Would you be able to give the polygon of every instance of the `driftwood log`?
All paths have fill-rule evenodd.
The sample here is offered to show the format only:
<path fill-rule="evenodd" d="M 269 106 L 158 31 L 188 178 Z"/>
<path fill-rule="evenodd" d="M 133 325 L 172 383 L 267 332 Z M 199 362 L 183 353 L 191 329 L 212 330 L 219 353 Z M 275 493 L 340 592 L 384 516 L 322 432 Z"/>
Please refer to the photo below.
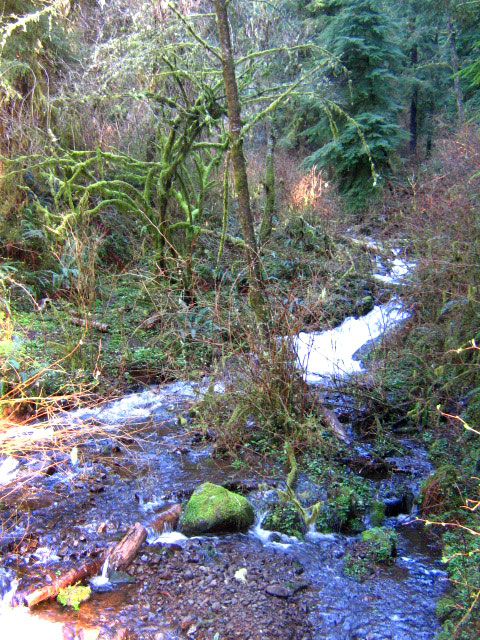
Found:
<path fill-rule="evenodd" d="M 325 424 L 328 426 L 337 437 L 347 443 L 349 440 L 348 436 L 344 428 L 336 416 L 334 412 L 328 409 L 324 406 L 320 405 L 319 409 Z"/>
<path fill-rule="evenodd" d="M 68 321 L 75 326 L 79 326 L 83 327 L 88 325 L 93 328 L 105 333 L 109 332 L 109 325 L 96 321 L 75 316 L 69 316 Z"/>
<path fill-rule="evenodd" d="M 110 568 L 114 570 L 125 569 L 130 565 L 147 536 L 146 528 L 137 521 L 127 532 L 120 542 L 108 548 L 105 553 L 94 559 L 87 561 L 80 566 L 71 569 L 66 573 L 60 576 L 50 584 L 18 597 L 19 602 L 25 604 L 30 608 L 45 600 L 56 597 L 61 589 L 95 575 L 100 571 L 108 558 Z"/>
<path fill-rule="evenodd" d="M 152 528 L 158 533 L 162 533 L 169 530 L 174 530 L 178 523 L 181 513 L 181 504 L 174 504 L 167 507 L 156 516 L 155 520 L 151 524 Z"/>

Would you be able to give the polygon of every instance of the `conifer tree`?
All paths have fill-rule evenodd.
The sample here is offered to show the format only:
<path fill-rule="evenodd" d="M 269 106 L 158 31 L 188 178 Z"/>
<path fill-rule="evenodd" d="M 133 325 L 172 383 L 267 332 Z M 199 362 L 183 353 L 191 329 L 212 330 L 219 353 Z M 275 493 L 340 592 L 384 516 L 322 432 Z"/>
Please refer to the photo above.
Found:
<path fill-rule="evenodd" d="M 332 167 L 338 180 L 340 190 L 353 205 L 362 206 L 375 191 L 381 180 L 388 174 L 390 158 L 396 149 L 401 136 L 401 130 L 397 121 L 399 109 L 395 98 L 396 84 L 394 71 L 402 54 L 395 45 L 389 16 L 381 10 L 379 3 L 372 0 L 331 0 L 320 4 L 327 24 L 320 36 L 320 43 L 341 61 L 348 71 L 348 78 L 343 71 L 334 73 L 331 79 L 339 94 L 335 98 L 342 111 L 332 108 L 328 119 L 322 119 L 306 131 L 311 143 L 323 145 L 309 157 L 309 164 L 328 165 Z M 332 141 L 331 129 L 335 135 Z"/>

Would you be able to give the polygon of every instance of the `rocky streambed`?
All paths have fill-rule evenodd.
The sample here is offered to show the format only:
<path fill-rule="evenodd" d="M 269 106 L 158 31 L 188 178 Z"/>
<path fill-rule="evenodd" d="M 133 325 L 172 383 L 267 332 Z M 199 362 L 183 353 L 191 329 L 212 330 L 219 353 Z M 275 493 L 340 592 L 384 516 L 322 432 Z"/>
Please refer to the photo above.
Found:
<path fill-rule="evenodd" d="M 375 459 L 368 444 L 351 442 L 334 464 L 347 468 L 353 483 L 346 489 L 332 479 L 333 467 L 325 472 L 328 483 L 300 475 L 297 490 L 309 503 L 322 502 L 321 521 L 337 533 L 321 533 L 311 528 L 299 539 L 278 532 L 263 518 L 279 501 L 274 487 L 285 487 L 286 469 L 245 474 L 214 458 L 205 434 L 191 429 L 185 416 L 189 407 L 203 392 L 202 385 L 181 382 L 145 390 L 94 408 L 56 415 L 44 424 L 8 430 L 3 448 L 12 454 L 0 461 L 0 517 L 2 524 L 0 543 L 0 624 L 2 638 L 148 640 L 198 639 L 341 640 L 430 640 L 440 627 L 435 616 L 435 603 L 448 586 L 436 550 L 414 515 L 414 498 L 431 468 L 424 451 L 408 439 L 399 440 L 381 460 Z M 298 361 L 309 383 L 327 385 L 329 379 L 357 373 L 362 367 L 355 354 L 359 348 L 409 316 L 396 300 L 374 308 L 365 318 L 347 320 L 338 329 L 320 334 L 299 334 L 296 345 Z M 93 595 L 76 610 L 63 607 L 55 600 L 44 601 L 32 610 L 10 606 L 18 595 L 38 585 L 50 584 L 66 570 L 100 556 L 108 546 L 118 542 L 134 522 L 143 523 L 149 535 L 127 571 L 107 575 L 106 568 L 93 582 Z M 215 536 L 186 537 L 162 525 L 166 513 L 175 513 L 198 485 L 208 481 L 242 492 L 256 508 L 256 522 L 247 532 Z M 387 531 L 396 531 L 396 561 L 370 563 L 361 579 L 347 570 L 356 555 L 365 547 L 357 532 L 374 524 L 379 512 Z M 390 269 L 381 266 L 380 279 L 397 285 L 412 266 L 397 257 Z M 360 509 L 365 489 L 377 511 Z M 326 396 L 335 403 L 335 392 L 332 388 Z"/>
<path fill-rule="evenodd" d="M 395 493 L 397 480 L 392 473 L 375 483 L 390 509 L 386 524 L 398 531 L 398 557 L 393 565 L 380 566 L 362 583 L 344 575 L 345 560 L 359 536 L 308 532 L 303 541 L 262 529 L 260 515 L 276 492 L 261 493 L 256 487 L 265 478 L 243 477 L 236 470 L 211 458 L 211 447 L 198 443 L 197 434 L 179 421 L 196 395 L 195 385 L 179 383 L 131 395 L 104 407 L 57 418 L 43 435 L 51 438 L 66 424 L 102 424 L 102 433 L 78 443 L 73 440 L 63 454 L 48 449 L 22 460 L 12 448 L 13 460 L 2 461 L 7 482 L 2 488 L 1 588 L 4 602 L 0 615 L 5 638 L 40 637 L 38 623 L 49 624 L 46 638 L 128 638 L 145 640 L 166 638 L 333 639 L 367 638 L 432 639 L 438 627 L 434 612 L 435 601 L 446 587 L 440 563 L 419 525 L 408 523 L 415 518 L 403 512 L 409 509 Z M 39 605 L 30 613 L 7 606 L 16 586 L 18 592 L 54 580 L 57 574 L 96 555 L 121 536 L 137 520 L 146 526 L 149 536 L 126 575 L 115 576 L 76 611 L 66 609 L 54 600 Z M 151 526 L 165 508 L 186 499 L 195 487 L 206 480 L 243 490 L 257 509 L 257 523 L 246 533 L 188 538 L 173 532 L 160 533 Z M 412 444 L 405 458 L 390 460 L 401 471 L 401 486 L 405 487 L 405 476 L 413 491 L 430 469 L 424 455 Z M 128 440 L 127 433 L 136 433 L 137 441 Z M 282 479 L 270 478 L 271 487 Z"/>

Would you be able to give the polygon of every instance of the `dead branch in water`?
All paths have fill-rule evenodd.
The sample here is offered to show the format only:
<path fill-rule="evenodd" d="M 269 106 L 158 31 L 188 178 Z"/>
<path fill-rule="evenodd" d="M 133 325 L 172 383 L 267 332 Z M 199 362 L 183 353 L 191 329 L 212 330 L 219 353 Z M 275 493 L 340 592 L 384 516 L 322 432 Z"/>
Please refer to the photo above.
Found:
<path fill-rule="evenodd" d="M 24 603 L 30 608 L 45 600 L 56 597 L 62 589 L 97 574 L 108 559 L 109 565 L 113 570 L 125 569 L 130 565 L 147 536 L 145 527 L 138 522 L 131 526 L 120 542 L 108 548 L 105 553 L 97 558 L 84 562 L 81 566 L 73 568 L 58 578 L 51 584 L 37 589 L 18 598 L 20 603 Z"/>

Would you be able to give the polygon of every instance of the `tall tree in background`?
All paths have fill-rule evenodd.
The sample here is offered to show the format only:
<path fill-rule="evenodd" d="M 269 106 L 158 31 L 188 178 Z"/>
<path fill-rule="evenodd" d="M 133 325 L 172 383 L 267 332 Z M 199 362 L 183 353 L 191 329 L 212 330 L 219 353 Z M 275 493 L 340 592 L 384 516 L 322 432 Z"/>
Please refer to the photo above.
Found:
<path fill-rule="evenodd" d="M 258 324 L 261 328 L 265 329 L 268 313 L 268 307 L 262 279 L 258 250 L 255 235 L 246 168 L 246 162 L 243 148 L 241 110 L 235 71 L 235 67 L 227 8 L 227 0 L 214 0 L 221 54 L 224 85 L 226 96 L 229 125 L 230 148 L 238 203 L 238 211 L 244 240 L 249 280 L 249 303 L 253 310 Z"/>
<path fill-rule="evenodd" d="M 438 113 L 446 107 L 447 113 L 454 117 L 458 124 L 462 124 L 465 117 L 465 112 L 468 107 L 467 102 L 472 97 L 468 84 L 462 80 L 462 74 L 458 71 L 472 62 L 475 55 L 475 42 L 480 38 L 480 23 L 478 19 L 480 7 L 480 0 L 471 0 L 467 2 L 460 0 L 427 0 L 419 7 L 419 14 L 425 23 L 436 24 L 437 32 L 437 50 L 436 59 L 444 65 L 444 72 L 439 74 L 442 88 L 436 108 Z"/>
<path fill-rule="evenodd" d="M 395 98 L 396 86 L 394 72 L 401 54 L 395 43 L 391 21 L 387 13 L 383 12 L 379 3 L 372 0 L 332 0 L 321 4 L 328 25 L 320 35 L 320 43 L 342 62 L 349 72 L 348 79 L 343 72 L 330 78 L 338 91 L 338 102 L 343 111 L 332 109 L 328 120 L 321 120 L 306 132 L 311 142 L 323 145 L 309 157 L 308 163 L 332 167 L 338 179 L 340 191 L 355 205 L 363 207 L 369 197 L 373 195 L 381 179 L 387 175 L 391 156 L 397 148 L 401 135 L 401 130 L 397 122 L 399 107 Z M 329 141 L 330 129 L 333 129 L 334 139 Z"/>
<path fill-rule="evenodd" d="M 462 123 L 464 119 L 464 113 L 463 96 L 460 84 L 460 80 L 458 75 L 459 67 L 456 40 L 456 27 L 454 24 L 449 3 L 446 3 L 445 14 L 447 26 L 448 40 L 450 52 L 451 65 L 453 73 L 453 77 L 459 122 Z"/>
<path fill-rule="evenodd" d="M 450 0 L 453 31 L 453 42 L 458 60 L 458 72 L 455 76 L 456 95 L 460 90 L 466 119 L 474 118 L 478 120 L 480 112 L 480 102 L 479 81 L 475 82 L 474 71 L 476 67 L 478 74 L 478 65 L 480 42 L 480 0 L 471 0 L 467 2 L 460 0 Z M 464 74 L 463 69 L 470 70 L 470 76 L 468 71 Z"/>
<path fill-rule="evenodd" d="M 391 0 L 386 4 L 402 36 L 400 40 L 404 61 L 404 67 L 399 79 L 408 115 L 405 122 L 408 127 L 410 153 L 415 157 L 420 153 L 419 140 L 424 138 L 427 156 L 431 149 L 433 132 L 434 115 L 440 104 L 444 104 L 449 69 L 442 57 L 439 46 L 439 35 L 442 18 L 426 12 L 422 0 L 408 0 L 400 5 Z"/>

